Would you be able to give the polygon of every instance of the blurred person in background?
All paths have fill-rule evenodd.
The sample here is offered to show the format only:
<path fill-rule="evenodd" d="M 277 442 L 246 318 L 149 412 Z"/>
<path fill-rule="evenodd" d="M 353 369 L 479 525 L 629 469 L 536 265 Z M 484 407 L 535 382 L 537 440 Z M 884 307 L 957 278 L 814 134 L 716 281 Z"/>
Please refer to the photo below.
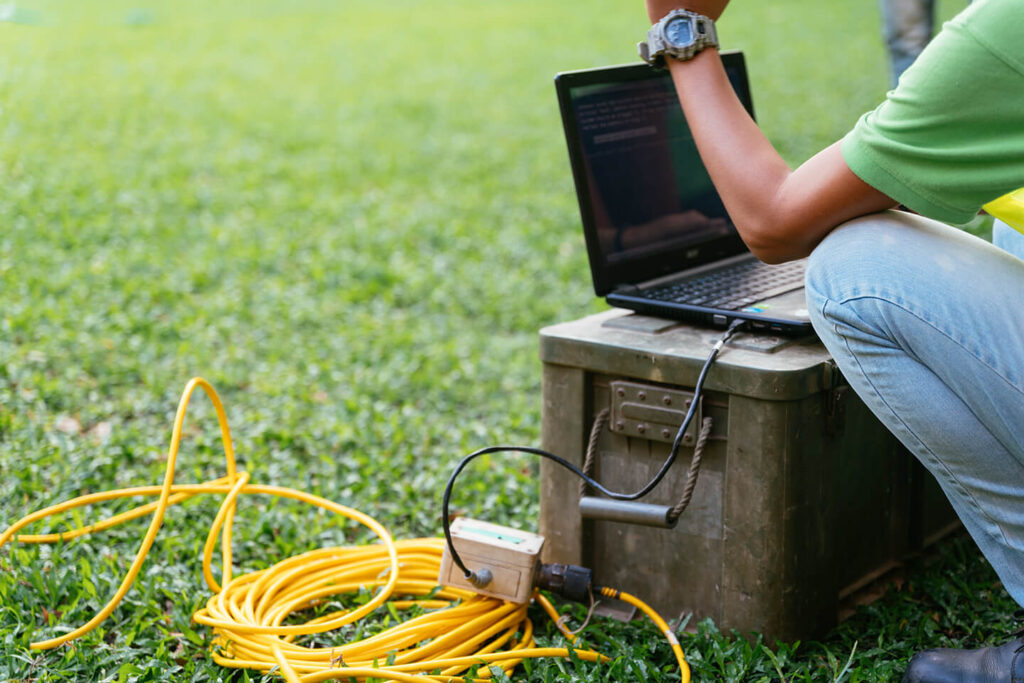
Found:
<path fill-rule="evenodd" d="M 900 76 L 921 53 L 933 37 L 935 21 L 935 0 L 879 0 L 882 19 L 883 36 L 889 56 L 891 87 L 895 88 Z"/>
<path fill-rule="evenodd" d="M 900 76 L 925 48 L 933 35 L 935 16 L 935 0 L 880 0 L 883 37 L 888 51 L 891 79 L 891 87 L 895 88 Z"/>

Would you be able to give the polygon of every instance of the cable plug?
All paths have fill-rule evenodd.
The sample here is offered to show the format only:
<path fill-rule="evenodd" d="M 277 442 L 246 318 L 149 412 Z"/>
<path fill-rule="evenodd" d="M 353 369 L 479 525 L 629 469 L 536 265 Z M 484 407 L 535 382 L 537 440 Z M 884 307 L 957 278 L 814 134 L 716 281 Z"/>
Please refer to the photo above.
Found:
<path fill-rule="evenodd" d="M 471 571 L 464 578 L 475 587 L 479 589 L 485 588 L 493 579 L 493 574 L 488 568 L 482 568 L 475 571 Z"/>
<path fill-rule="evenodd" d="M 744 319 L 736 318 L 729 324 L 728 328 L 722 336 L 717 340 L 713 346 L 712 357 L 716 356 L 717 354 L 733 336 L 739 332 L 748 330 L 750 322 Z"/>
<path fill-rule="evenodd" d="M 582 566 L 551 563 L 543 563 L 540 567 L 534 582 L 536 587 L 553 592 L 569 600 L 585 604 L 591 602 L 591 589 L 593 578 L 593 573 L 591 569 Z"/>

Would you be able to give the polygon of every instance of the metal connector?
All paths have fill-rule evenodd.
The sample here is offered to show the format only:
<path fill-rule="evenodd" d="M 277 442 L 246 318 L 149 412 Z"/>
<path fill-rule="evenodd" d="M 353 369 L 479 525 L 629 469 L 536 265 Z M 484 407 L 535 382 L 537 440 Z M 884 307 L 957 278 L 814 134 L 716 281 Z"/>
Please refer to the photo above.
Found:
<path fill-rule="evenodd" d="M 478 570 L 472 571 L 467 579 L 475 588 L 484 588 L 493 581 L 493 573 L 485 567 Z"/>
<path fill-rule="evenodd" d="M 535 582 L 536 587 L 550 591 L 570 600 L 586 604 L 591 600 L 591 589 L 593 577 L 592 569 L 574 565 L 556 564 L 541 564 Z"/>

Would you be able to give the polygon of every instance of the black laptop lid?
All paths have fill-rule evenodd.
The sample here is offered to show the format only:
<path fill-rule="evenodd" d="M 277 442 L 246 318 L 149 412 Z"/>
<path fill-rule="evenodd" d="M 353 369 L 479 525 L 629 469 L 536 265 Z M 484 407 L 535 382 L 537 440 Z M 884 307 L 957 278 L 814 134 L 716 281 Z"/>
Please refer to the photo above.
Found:
<path fill-rule="evenodd" d="M 747 251 L 726 212 L 702 162 L 681 110 L 669 71 L 637 64 L 559 73 L 555 80 L 578 198 L 596 293 L 602 297 L 620 285 L 638 283 Z M 721 56 L 731 83 L 748 111 L 754 115 L 742 52 L 724 52 Z"/>

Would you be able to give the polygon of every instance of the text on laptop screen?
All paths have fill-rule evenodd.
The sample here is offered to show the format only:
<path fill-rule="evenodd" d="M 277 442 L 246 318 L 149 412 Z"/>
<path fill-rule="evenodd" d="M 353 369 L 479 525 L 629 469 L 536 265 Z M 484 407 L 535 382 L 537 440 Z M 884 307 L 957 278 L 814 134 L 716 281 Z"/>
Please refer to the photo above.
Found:
<path fill-rule="evenodd" d="M 671 79 L 658 78 L 606 85 L 581 86 L 571 91 L 590 187 L 591 210 L 603 253 L 610 264 L 628 258 L 638 257 L 652 249 L 676 248 L 730 234 L 731 229 L 725 209 L 701 161 L 694 141 L 683 115 Z"/>

